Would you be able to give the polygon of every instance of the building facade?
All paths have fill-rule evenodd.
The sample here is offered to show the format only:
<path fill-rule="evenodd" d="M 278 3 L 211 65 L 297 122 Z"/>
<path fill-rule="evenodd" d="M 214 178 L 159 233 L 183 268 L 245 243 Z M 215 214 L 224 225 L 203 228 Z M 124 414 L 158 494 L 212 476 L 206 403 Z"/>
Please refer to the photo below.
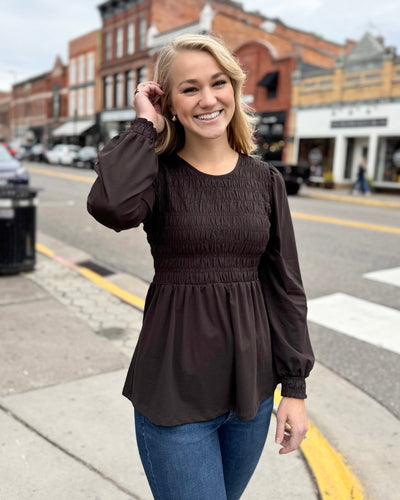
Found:
<path fill-rule="evenodd" d="M 0 141 L 10 141 L 12 136 L 11 132 L 10 121 L 11 96 L 11 92 L 6 92 L 0 91 Z"/>
<path fill-rule="evenodd" d="M 101 30 L 96 30 L 69 41 L 68 82 L 68 117 L 66 123 L 52 131 L 52 136 L 55 140 L 83 145 L 97 145 L 99 141 L 99 125 L 98 114 L 101 105 L 99 91 L 100 86 L 99 73 L 99 68 L 101 60 Z"/>
<path fill-rule="evenodd" d="M 51 144 L 53 141 L 51 132 L 66 121 L 68 113 L 67 67 L 62 62 L 57 56 L 53 70 L 13 85 L 12 92 L 10 119 L 12 138 L 23 143 L 40 143 Z"/>
<path fill-rule="evenodd" d="M 300 164 L 310 164 L 316 180 L 321 177 L 339 184 L 349 184 L 354 182 L 361 159 L 365 158 L 367 165 L 367 176 L 376 188 L 400 188 L 400 58 L 393 47 L 385 47 L 382 40 L 367 33 L 347 55 L 337 58 L 334 68 L 327 70 L 296 71 L 293 76 L 292 114 L 290 119 L 291 133 L 295 138 L 290 154 L 292 159 Z"/>
<path fill-rule="evenodd" d="M 287 129 L 287 119 L 291 105 L 291 74 L 299 64 L 307 64 L 313 67 L 332 68 L 336 56 L 347 51 L 348 47 L 321 39 L 315 35 L 287 27 L 282 23 L 270 20 L 258 12 L 245 12 L 240 4 L 227 0 L 210 1 L 200 0 L 146 0 L 114 0 L 103 3 L 99 8 L 103 21 L 103 60 L 100 72 L 103 83 L 103 108 L 101 115 L 104 141 L 126 128 L 135 115 L 131 105 L 133 91 L 138 83 L 152 78 L 154 62 L 158 51 L 173 38 L 183 33 L 210 33 L 220 36 L 239 60 L 248 75 L 244 99 L 256 111 L 260 142 L 265 157 L 281 159 L 285 152 Z"/>

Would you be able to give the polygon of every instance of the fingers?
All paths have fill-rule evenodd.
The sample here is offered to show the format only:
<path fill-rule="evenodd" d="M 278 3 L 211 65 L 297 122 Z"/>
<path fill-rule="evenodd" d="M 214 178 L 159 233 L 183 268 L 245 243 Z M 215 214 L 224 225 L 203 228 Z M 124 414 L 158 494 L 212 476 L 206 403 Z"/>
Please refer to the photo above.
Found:
<path fill-rule="evenodd" d="M 145 97 L 153 103 L 156 97 L 164 95 L 164 93 L 159 84 L 153 81 L 150 81 L 139 84 L 137 87 L 134 94 L 134 103 L 137 99 L 141 99 Z"/>
<path fill-rule="evenodd" d="M 284 438 L 286 420 L 284 416 L 278 413 L 277 418 L 277 423 L 276 430 L 275 441 L 277 444 L 281 444 L 283 442 Z"/>
<path fill-rule="evenodd" d="M 291 428 L 287 428 L 285 431 L 283 441 L 280 443 L 282 447 L 279 451 L 279 454 L 287 454 L 291 452 L 296 450 L 301 444 L 305 436 L 305 432 L 301 431 Z"/>
<path fill-rule="evenodd" d="M 308 422 L 305 407 L 304 400 L 291 398 L 283 398 L 278 409 L 277 416 L 276 443 L 281 445 L 280 454 L 287 454 L 297 449 L 302 442 L 308 429 Z"/>

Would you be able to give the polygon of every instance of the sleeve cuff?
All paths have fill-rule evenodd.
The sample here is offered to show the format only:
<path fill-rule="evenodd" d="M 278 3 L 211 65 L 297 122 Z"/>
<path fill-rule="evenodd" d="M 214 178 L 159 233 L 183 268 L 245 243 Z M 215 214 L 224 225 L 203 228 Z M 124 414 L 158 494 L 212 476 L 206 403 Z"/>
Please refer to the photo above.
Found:
<path fill-rule="evenodd" d="M 282 397 L 288 397 L 302 399 L 307 399 L 306 390 L 306 385 L 305 378 L 301 377 L 282 377 L 282 388 L 281 393 Z"/>
<path fill-rule="evenodd" d="M 152 140 L 155 142 L 157 138 L 157 133 L 154 127 L 153 123 L 144 118 L 137 118 L 131 122 L 131 126 L 129 127 L 128 132 L 132 131 L 143 136 Z"/>

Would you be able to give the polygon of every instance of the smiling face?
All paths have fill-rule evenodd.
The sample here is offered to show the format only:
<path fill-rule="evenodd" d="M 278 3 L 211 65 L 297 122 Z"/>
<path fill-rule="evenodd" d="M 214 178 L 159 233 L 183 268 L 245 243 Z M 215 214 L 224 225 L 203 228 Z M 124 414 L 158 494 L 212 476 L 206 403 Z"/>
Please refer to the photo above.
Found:
<path fill-rule="evenodd" d="M 184 128 L 186 145 L 194 140 L 219 139 L 227 142 L 227 129 L 235 110 L 234 92 L 230 79 L 224 72 L 213 57 L 208 52 L 197 50 L 181 50 L 174 59 L 170 70 L 171 78 L 171 111 L 178 119 Z"/>

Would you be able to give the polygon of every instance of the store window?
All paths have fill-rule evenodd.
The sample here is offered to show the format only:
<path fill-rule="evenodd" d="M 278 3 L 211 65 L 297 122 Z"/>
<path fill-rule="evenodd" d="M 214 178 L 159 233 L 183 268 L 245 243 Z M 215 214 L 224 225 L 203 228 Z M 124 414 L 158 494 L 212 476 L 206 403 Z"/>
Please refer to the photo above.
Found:
<path fill-rule="evenodd" d="M 135 48 L 135 26 L 132 22 L 127 25 L 127 54 L 130 55 L 134 54 Z"/>
<path fill-rule="evenodd" d="M 317 138 L 313 139 L 300 139 L 299 145 L 298 164 L 301 166 L 310 166 L 311 172 L 311 176 L 322 177 L 332 174 L 333 168 L 333 160 L 335 140 L 334 138 Z"/>
<path fill-rule="evenodd" d="M 400 136 L 395 137 L 383 137 L 379 138 L 377 163 L 376 168 L 376 180 L 379 181 L 400 183 Z"/>

